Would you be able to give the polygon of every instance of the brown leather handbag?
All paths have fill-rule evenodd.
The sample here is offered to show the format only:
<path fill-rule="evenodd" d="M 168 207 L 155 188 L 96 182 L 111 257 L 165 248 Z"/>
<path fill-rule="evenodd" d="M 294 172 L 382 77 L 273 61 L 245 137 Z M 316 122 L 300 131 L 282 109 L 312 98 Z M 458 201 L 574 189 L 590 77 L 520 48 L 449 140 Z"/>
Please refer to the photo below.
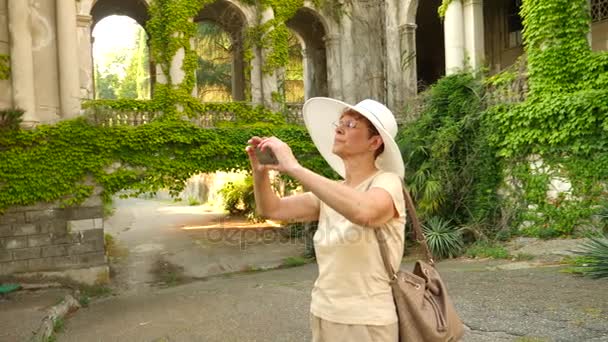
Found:
<path fill-rule="evenodd" d="M 407 189 L 403 187 L 404 197 L 409 218 L 411 222 L 418 242 L 424 247 L 427 261 L 417 260 L 413 272 L 401 271 L 395 272 L 390 263 L 388 255 L 388 247 L 384 235 L 380 229 L 374 229 L 378 240 L 383 261 L 391 279 L 391 285 L 399 321 L 399 342 L 455 342 L 460 340 L 464 334 L 464 326 L 456 311 L 454 306 L 448 295 L 446 287 L 435 267 L 433 258 L 421 229 L 411 197 Z"/>

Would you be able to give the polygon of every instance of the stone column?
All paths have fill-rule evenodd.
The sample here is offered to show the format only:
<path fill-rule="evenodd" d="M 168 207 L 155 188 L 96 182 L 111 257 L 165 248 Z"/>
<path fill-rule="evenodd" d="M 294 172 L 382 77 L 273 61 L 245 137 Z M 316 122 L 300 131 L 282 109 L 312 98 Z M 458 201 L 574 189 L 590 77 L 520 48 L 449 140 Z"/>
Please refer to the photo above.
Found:
<path fill-rule="evenodd" d="M 316 86 L 315 82 L 314 73 L 314 59 L 309 57 L 309 53 L 310 49 L 304 47 L 301 51 L 302 57 L 304 88 L 304 99 L 307 100 L 312 97 L 314 97 L 314 87 Z"/>
<path fill-rule="evenodd" d="M 452 74 L 464 68 L 465 63 L 465 47 L 464 24 L 464 17 L 463 8 L 461 0 L 453 0 L 448 7 L 444 20 L 445 50 L 446 75 Z"/>
<path fill-rule="evenodd" d="M 243 54 L 242 41 L 242 37 L 239 35 L 233 38 L 233 48 L 232 71 L 232 97 L 234 101 L 245 101 L 245 82 Z"/>
<path fill-rule="evenodd" d="M 11 75 L 14 106 L 25 111 L 23 118 L 24 125 L 28 126 L 39 122 L 36 112 L 34 80 L 33 54 L 32 47 L 32 34 L 30 28 L 30 10 L 28 1 L 20 0 L 9 0 L 8 4 L 10 44 Z"/>
<path fill-rule="evenodd" d="M 329 97 L 340 99 L 344 98 L 342 91 L 341 64 L 340 40 L 338 35 L 331 35 L 323 38 L 325 44 L 327 60 L 327 80 Z"/>
<path fill-rule="evenodd" d="M 278 109 L 277 104 L 273 100 L 273 93 L 276 93 L 278 91 L 278 87 L 277 70 L 267 70 L 267 72 L 264 72 L 264 66 L 266 62 L 268 56 L 272 52 L 268 49 L 262 48 L 261 53 L 261 64 L 260 66 L 262 70 L 261 77 L 262 103 L 267 107 L 274 109 Z M 274 19 L 274 12 L 270 6 L 261 12 L 261 20 L 260 24 L 262 25 L 271 20 Z"/>
<path fill-rule="evenodd" d="M 261 56 L 261 52 L 259 48 L 255 47 L 253 49 L 253 57 L 251 61 L 251 92 L 252 102 L 255 104 L 263 104 L 262 79 L 262 66 L 263 62 Z"/>
<path fill-rule="evenodd" d="M 88 15 L 78 15 L 77 20 L 78 25 L 79 57 L 79 72 L 80 94 L 80 98 L 85 99 L 94 99 L 94 69 L 92 51 L 92 45 L 93 43 L 91 33 L 91 29 L 92 17 Z"/>
<path fill-rule="evenodd" d="M 464 0 L 464 4 L 463 8 L 464 16 L 465 46 L 466 56 L 469 61 L 469 66 L 475 69 L 482 67 L 485 57 L 484 32 L 483 0 Z"/>
<path fill-rule="evenodd" d="M 59 69 L 59 78 L 60 96 L 61 112 L 63 118 L 72 118 L 80 114 L 80 90 L 78 70 L 78 52 L 76 16 L 76 4 L 74 0 L 56 0 L 57 26 L 57 42 Z"/>
<path fill-rule="evenodd" d="M 197 76 L 197 72 L 196 67 L 192 72 L 192 76 L 194 80 L 194 85 L 191 92 L 191 96 L 195 98 L 199 97 L 198 96 L 198 89 Z M 191 38 L 189 42 L 190 44 L 190 49 L 196 52 L 195 47 L 195 42 L 196 42 L 195 38 Z M 180 83 L 184 81 L 184 79 L 183 78 Z M 182 67 L 183 65 L 183 58 L 182 60 Z M 185 72 L 184 74 L 184 78 L 185 78 Z M 184 53 L 184 57 L 185 59 L 185 55 Z"/>
<path fill-rule="evenodd" d="M 393 0 L 387 0 L 385 3 L 385 35 L 386 39 L 385 50 L 385 60 L 384 75 L 386 80 L 385 95 L 387 106 L 395 111 L 400 111 L 403 103 L 403 85 L 400 64 L 400 58 L 404 48 L 400 45 L 399 22 L 399 1 Z"/>
<path fill-rule="evenodd" d="M 354 50 L 353 34 L 352 5 L 350 5 L 350 10 L 346 13 L 351 14 L 341 17 L 341 25 L 342 33 L 340 37 L 340 50 L 341 56 L 338 72 L 342 80 L 341 86 L 342 96 L 342 100 L 348 103 L 355 103 L 357 100 L 357 89 L 359 85 L 364 80 L 356 79 L 357 69 L 356 71 L 355 55 L 357 51 Z M 359 55 L 364 52 L 359 51 Z M 366 95 L 370 92 L 367 90 Z"/>
<path fill-rule="evenodd" d="M 417 93 L 417 70 L 416 47 L 416 33 L 417 25 L 412 23 L 407 23 L 399 27 L 399 32 L 401 51 L 401 55 L 399 59 L 400 63 L 400 73 L 402 86 L 403 100 L 404 102 L 415 97 Z"/>

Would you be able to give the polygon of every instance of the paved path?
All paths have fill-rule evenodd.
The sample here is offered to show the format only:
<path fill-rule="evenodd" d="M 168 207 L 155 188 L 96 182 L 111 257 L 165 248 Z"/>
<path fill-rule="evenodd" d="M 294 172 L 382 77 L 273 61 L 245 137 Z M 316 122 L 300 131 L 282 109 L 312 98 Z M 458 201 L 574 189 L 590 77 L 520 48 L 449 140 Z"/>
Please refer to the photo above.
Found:
<path fill-rule="evenodd" d="M 47 309 L 61 301 L 64 296 L 71 292 L 66 289 L 47 289 L 32 291 L 22 290 L 10 294 L 5 298 L 0 298 L 0 341 L 4 342 L 29 341 L 40 326 L 47 313 Z"/>
<path fill-rule="evenodd" d="M 306 341 L 310 339 L 308 320 L 311 287 L 316 275 L 316 264 L 311 264 L 301 267 L 273 271 L 225 276 L 163 289 L 152 289 L 139 293 L 132 292 L 105 299 L 79 311 L 67 321 L 65 332 L 58 336 L 58 341 L 278 341 Z M 472 329 L 467 332 L 465 341 L 479 342 L 502 341 L 534 342 L 547 341 L 586 341 L 593 342 L 608 341 L 608 281 L 591 280 L 560 273 L 558 267 L 524 268 L 516 267 L 496 268 L 496 262 L 441 262 L 440 269 L 450 288 L 451 294 L 465 322 Z"/>
<path fill-rule="evenodd" d="M 105 221 L 105 232 L 111 234 L 119 245 L 115 254 L 118 260 L 112 264 L 115 275 L 113 286 L 121 292 L 145 290 L 148 286 L 172 277 L 181 279 L 202 278 L 212 275 L 262 268 L 271 268 L 281 265 L 286 258 L 302 255 L 305 246 L 301 241 L 286 238 L 284 230 L 269 227 L 263 228 L 232 229 L 229 222 L 221 221 L 225 214 L 214 212 L 204 206 L 185 206 L 165 201 L 134 199 L 115 199 L 115 214 Z"/>

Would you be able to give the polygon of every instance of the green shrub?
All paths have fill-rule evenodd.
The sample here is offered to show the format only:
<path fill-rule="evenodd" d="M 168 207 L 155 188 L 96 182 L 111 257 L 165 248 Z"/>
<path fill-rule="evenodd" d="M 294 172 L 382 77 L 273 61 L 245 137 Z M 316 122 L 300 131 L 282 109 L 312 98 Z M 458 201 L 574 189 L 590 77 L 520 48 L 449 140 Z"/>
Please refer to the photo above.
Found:
<path fill-rule="evenodd" d="M 487 144 L 488 131 L 492 128 L 486 125 L 483 119 L 484 111 L 482 100 L 484 89 L 480 80 L 469 73 L 448 76 L 441 79 L 421 96 L 422 103 L 419 118 L 403 127 L 399 132 L 397 139 L 406 163 L 406 180 L 416 203 L 421 219 L 437 216 L 450 221 L 457 226 L 469 226 L 483 222 L 485 231 L 498 228 L 499 202 L 496 190 L 502 179 L 500 164 L 496 156 L 496 151 Z"/>
<path fill-rule="evenodd" d="M 22 117 L 24 113 L 24 111 L 20 109 L 15 108 L 9 109 L 0 110 L 0 130 L 7 129 L 18 129 L 22 121 Z"/>
<path fill-rule="evenodd" d="M 226 183 L 219 191 L 223 199 L 224 209 L 228 211 L 230 214 L 237 215 L 243 215 L 253 222 L 260 221 L 263 219 L 256 213 L 254 189 L 252 176 L 248 175 L 242 180 Z"/>
<path fill-rule="evenodd" d="M 456 257 L 461 253 L 463 245 L 462 238 L 460 231 L 439 217 L 432 217 L 423 224 L 423 230 L 430 250 L 435 258 Z"/>
<path fill-rule="evenodd" d="M 601 238 L 591 237 L 589 240 L 581 244 L 580 249 L 574 252 L 578 257 L 574 258 L 572 262 L 574 266 L 571 271 L 593 278 L 604 278 L 608 277 L 608 238 Z"/>
<path fill-rule="evenodd" d="M 200 201 L 195 197 L 194 196 L 190 196 L 188 199 L 188 205 L 191 206 L 196 206 L 201 205 Z"/>

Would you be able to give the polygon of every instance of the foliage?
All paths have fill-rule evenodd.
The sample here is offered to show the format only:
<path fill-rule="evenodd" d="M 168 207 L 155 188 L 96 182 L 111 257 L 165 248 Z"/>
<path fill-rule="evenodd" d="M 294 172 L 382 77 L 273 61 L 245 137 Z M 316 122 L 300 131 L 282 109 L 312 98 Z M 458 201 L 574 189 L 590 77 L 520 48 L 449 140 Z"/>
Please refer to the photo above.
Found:
<path fill-rule="evenodd" d="M 255 210 L 255 201 L 253 183 L 253 179 L 250 174 L 241 181 L 226 183 L 223 188 L 218 192 L 223 196 L 224 209 L 226 210 L 231 214 L 244 215 L 253 221 L 260 219 L 257 215 Z"/>
<path fill-rule="evenodd" d="M 442 2 L 438 9 L 438 15 L 442 18 L 444 18 L 446 14 L 447 10 L 449 6 L 453 0 L 442 0 Z"/>
<path fill-rule="evenodd" d="M 10 61 L 10 55 L 0 54 L 0 80 L 7 80 L 9 79 L 11 74 Z"/>
<path fill-rule="evenodd" d="M 304 257 L 288 257 L 283 260 L 283 261 L 281 265 L 282 268 L 289 268 L 302 266 L 311 263 L 312 259 Z"/>
<path fill-rule="evenodd" d="M 102 74 L 96 68 L 95 73 L 95 98 L 100 99 L 117 99 L 117 94 L 119 87 L 120 81 L 117 75 L 112 73 Z"/>
<path fill-rule="evenodd" d="M 155 0 L 149 7 L 150 20 L 146 23 L 146 27 L 150 37 L 151 56 L 160 68 L 166 80 L 166 84 L 157 84 L 155 87 L 154 100 L 159 102 L 165 110 L 165 115 L 170 116 L 178 110 L 178 104 L 192 101 L 191 95 L 195 85 L 195 71 L 197 67 L 197 56 L 190 43 L 191 38 L 195 36 L 197 28 L 195 23 L 190 19 L 195 17 L 205 5 L 212 2 L 212 0 Z M 184 52 L 184 56 L 181 67 L 185 78 L 180 82 L 172 79 L 170 71 L 172 60 L 180 49 Z"/>
<path fill-rule="evenodd" d="M 487 137 L 491 127 L 486 126 L 483 117 L 481 98 L 483 91 L 481 83 L 471 74 L 459 74 L 443 78 L 422 96 L 423 106 L 422 112 L 417 120 L 400 130 L 397 140 L 401 148 L 406 165 L 406 181 L 417 203 L 417 207 L 422 218 L 438 216 L 447 221 L 452 220 L 456 225 L 461 226 L 485 220 L 488 227 L 492 227 L 498 218 L 499 204 L 496 191 L 501 179 L 500 165 L 495 155 L 495 150 L 488 146 Z"/>
<path fill-rule="evenodd" d="M 134 48 L 131 48 L 114 51 L 110 54 L 105 64 L 96 63 L 95 68 L 95 97 L 99 99 L 133 98 L 140 98 L 141 99 L 150 97 L 150 86 L 149 65 L 145 31 L 139 26 Z"/>
<path fill-rule="evenodd" d="M 253 135 L 264 136 L 276 135 L 288 143 L 303 165 L 331 177 L 336 177 L 316 150 L 305 129 L 299 126 L 279 125 L 204 129 L 182 120 L 158 120 L 138 127 L 120 126 L 100 127 L 92 125 L 85 118 L 63 121 L 53 126 L 44 125 L 30 131 L 16 130 L 0 134 L 0 210 L 10 207 L 57 201 L 64 205 L 75 205 L 92 195 L 95 182 L 104 188 L 103 197 L 107 198 L 118 191 L 130 189 L 131 195 L 154 192 L 163 188 L 168 189 L 175 196 L 183 189 L 188 178 L 195 173 L 248 169 L 249 165 L 244 148 L 247 140 Z"/>
<path fill-rule="evenodd" d="M 525 234 L 542 237 L 570 235 L 580 226 L 586 225 L 607 199 L 604 186 L 608 177 L 608 93 L 608 54 L 604 52 L 592 52 L 587 41 L 590 19 L 586 0 L 523 1 L 522 11 L 524 30 L 524 39 L 528 63 L 529 93 L 525 101 L 515 104 L 500 104 L 489 109 L 486 116 L 489 126 L 494 128 L 489 136 L 489 141 L 503 159 L 514 179 L 511 185 L 514 190 L 511 195 L 518 196 L 521 203 L 521 222 L 526 223 Z M 551 181 L 556 179 L 571 185 L 569 190 L 556 196 L 547 196 L 551 186 Z M 534 167 L 540 162 L 543 167 Z"/>
<path fill-rule="evenodd" d="M 511 257 L 508 251 L 502 246 L 495 242 L 488 241 L 484 240 L 480 240 L 475 243 L 466 250 L 466 255 L 471 258 L 484 258 L 503 259 L 507 259 Z M 523 254 L 520 258 L 526 258 Z"/>
<path fill-rule="evenodd" d="M 15 108 L 10 109 L 4 109 L 0 110 L 0 133 L 3 130 L 13 130 L 18 129 L 21 123 L 24 112 L 23 110 Z"/>
<path fill-rule="evenodd" d="M 580 256 L 572 261 L 574 265 L 573 271 L 594 278 L 608 278 L 608 238 L 594 238 L 592 237 L 581 245 L 579 250 L 574 253 Z"/>
<path fill-rule="evenodd" d="M 197 88 L 199 92 L 199 97 L 205 99 L 210 96 L 215 100 L 220 94 L 220 100 L 231 99 L 232 77 L 232 44 L 230 36 L 217 25 L 209 22 L 202 22 L 197 25 L 197 33 L 195 39 L 196 50 L 198 57 L 196 75 Z"/>
<path fill-rule="evenodd" d="M 450 257 L 455 257 L 459 255 L 463 247 L 462 237 L 459 230 L 450 225 L 449 221 L 446 221 L 439 217 L 433 216 L 427 220 L 423 225 L 423 231 L 427 241 L 429 248 L 434 256 L 440 258 Z"/>

